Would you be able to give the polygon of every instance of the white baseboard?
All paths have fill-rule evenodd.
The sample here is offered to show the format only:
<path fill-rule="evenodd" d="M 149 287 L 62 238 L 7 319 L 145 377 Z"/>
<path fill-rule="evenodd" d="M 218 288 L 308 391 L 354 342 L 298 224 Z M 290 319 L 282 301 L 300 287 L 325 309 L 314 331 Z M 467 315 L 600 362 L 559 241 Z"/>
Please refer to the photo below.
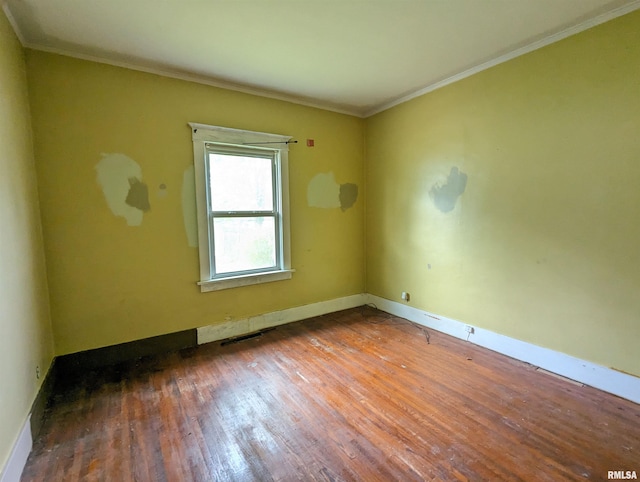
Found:
<path fill-rule="evenodd" d="M 470 334 L 465 331 L 465 325 L 474 323 L 465 323 L 437 315 L 373 295 L 368 295 L 367 303 L 373 303 L 381 310 L 455 337 L 466 340 L 478 345 L 508 356 L 531 364 L 565 377 L 632 401 L 640 404 L 640 378 L 583 360 L 569 355 L 480 328 L 474 326 L 474 333 Z"/>
<path fill-rule="evenodd" d="M 197 329 L 197 335 L 198 345 L 255 332 L 264 329 L 346 309 L 364 305 L 367 301 L 367 295 L 363 294 L 354 295 L 292 308 L 236 320 L 231 320 L 218 324 L 201 327 Z"/>
<path fill-rule="evenodd" d="M 375 304 L 379 309 L 441 332 L 470 342 L 533 365 L 562 376 L 635 402 L 640 404 L 640 378 L 562 353 L 480 328 L 474 326 L 474 333 L 470 334 L 465 331 L 466 323 L 430 313 L 410 306 L 368 294 L 359 294 L 237 320 L 230 320 L 219 324 L 206 326 L 197 329 L 198 337 L 198 345 L 255 332 L 264 329 L 370 303 Z"/>
<path fill-rule="evenodd" d="M 19 482 L 27 460 L 32 448 L 32 438 L 30 422 L 31 415 L 29 415 L 26 420 L 4 468 L 0 476 L 0 482 Z"/>
<path fill-rule="evenodd" d="M 226 321 L 220 324 L 205 326 L 197 329 L 198 345 L 245 334 L 280 325 L 371 303 L 375 304 L 381 310 L 455 337 L 468 341 L 590 386 L 640 404 L 640 378 L 613 370 L 578 358 L 492 332 L 475 326 L 473 335 L 465 331 L 465 323 L 434 314 L 403 304 L 368 294 L 359 294 L 346 297 L 325 301 L 237 320 Z M 27 460 L 33 446 L 29 415 L 23 426 L 9 458 L 0 475 L 0 482 L 19 482 Z"/>

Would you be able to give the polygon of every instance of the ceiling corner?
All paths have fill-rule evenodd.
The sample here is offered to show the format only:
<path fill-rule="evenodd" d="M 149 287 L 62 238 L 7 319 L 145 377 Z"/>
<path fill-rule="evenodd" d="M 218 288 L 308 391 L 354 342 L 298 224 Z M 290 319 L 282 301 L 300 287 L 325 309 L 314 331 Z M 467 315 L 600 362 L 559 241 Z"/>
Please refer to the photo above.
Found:
<path fill-rule="evenodd" d="M 14 32 L 19 41 L 24 48 L 28 46 L 26 42 L 25 37 L 22 32 L 10 8 L 8 0 L 2 0 L 2 9 Z"/>

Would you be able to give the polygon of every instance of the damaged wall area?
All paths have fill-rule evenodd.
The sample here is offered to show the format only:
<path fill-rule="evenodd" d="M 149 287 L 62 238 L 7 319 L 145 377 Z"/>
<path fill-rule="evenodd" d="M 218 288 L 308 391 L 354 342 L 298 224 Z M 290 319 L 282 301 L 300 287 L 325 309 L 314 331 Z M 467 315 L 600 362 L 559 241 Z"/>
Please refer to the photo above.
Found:
<path fill-rule="evenodd" d="M 638 86 L 640 59 L 640 11 L 624 16 L 429 93 L 367 119 L 367 291 L 399 302 L 401 291 L 411 291 L 411 304 L 421 309 L 635 375 L 640 375 L 637 341 L 640 337 L 640 255 L 640 188 L 640 90 Z"/>
<path fill-rule="evenodd" d="M 112 213 L 116 216 L 123 217 L 129 226 L 138 226 L 142 223 L 144 213 L 151 209 L 148 193 L 148 186 L 142 182 L 142 169 L 138 163 L 124 154 L 115 153 L 113 154 L 102 154 L 102 159 L 95 165 L 97 181 L 101 188 L 108 206 Z"/>
<path fill-rule="evenodd" d="M 429 192 L 437 209 L 443 213 L 447 213 L 453 211 L 459 198 L 465 191 L 467 183 L 467 175 L 454 166 L 451 169 L 444 184 L 437 183 L 432 186 Z"/>
<path fill-rule="evenodd" d="M 183 214 L 184 229 L 189 247 L 198 247 L 198 241 L 197 211 L 196 202 L 195 177 L 195 169 L 192 164 L 183 173 L 181 197 L 181 202 Z"/>
<path fill-rule="evenodd" d="M 28 50 L 27 55 L 38 175 L 42 189 L 40 195 L 57 355 L 223 322 L 364 292 L 363 203 L 352 204 L 354 188 L 333 191 L 338 208 L 348 209 L 349 216 L 322 216 L 321 224 L 315 215 L 327 213 L 306 205 L 307 182 L 319 172 L 336 172 L 348 183 L 363 185 L 363 119 L 88 61 Z M 313 149 L 293 144 L 289 152 L 289 182 L 292 266 L 296 271 L 290 280 L 207 293 L 199 291 L 199 261 L 195 196 L 193 146 L 188 121 L 261 132 L 276 132 L 303 139 L 313 132 L 323 143 Z"/>
<path fill-rule="evenodd" d="M 338 184 L 335 179 L 334 172 L 316 174 L 309 183 L 307 189 L 307 202 L 310 207 L 314 207 L 327 209 L 340 208 L 343 212 L 352 207 L 355 203 L 358 197 L 358 186 L 353 183 Z"/>

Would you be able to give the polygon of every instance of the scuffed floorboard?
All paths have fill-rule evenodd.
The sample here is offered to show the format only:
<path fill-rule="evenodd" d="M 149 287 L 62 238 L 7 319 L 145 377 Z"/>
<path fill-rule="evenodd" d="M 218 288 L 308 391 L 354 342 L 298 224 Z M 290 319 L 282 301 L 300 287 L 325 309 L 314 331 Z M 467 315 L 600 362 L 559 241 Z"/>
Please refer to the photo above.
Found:
<path fill-rule="evenodd" d="M 86 373 L 76 384 L 59 384 L 23 476 L 23 481 L 79 480 L 158 481 L 381 480 L 606 480 L 609 470 L 640 470 L 640 407 L 632 402 L 537 372 L 535 368 L 430 329 L 430 344 L 420 327 L 365 306 L 286 325 L 243 342 L 223 346 L 218 342 Z"/>

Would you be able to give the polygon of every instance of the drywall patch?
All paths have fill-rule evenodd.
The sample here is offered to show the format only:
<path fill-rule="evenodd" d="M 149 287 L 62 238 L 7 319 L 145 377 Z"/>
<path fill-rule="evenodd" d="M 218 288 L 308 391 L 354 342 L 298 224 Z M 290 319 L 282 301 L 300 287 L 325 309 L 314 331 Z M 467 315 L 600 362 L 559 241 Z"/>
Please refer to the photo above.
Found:
<path fill-rule="evenodd" d="M 102 154 L 102 159 L 96 164 L 97 180 L 100 185 L 109 208 L 115 216 L 124 217 L 129 226 L 137 226 L 141 225 L 144 213 L 150 209 L 147 186 L 142 181 L 142 172 L 138 163 L 124 154 L 117 153 Z"/>
<path fill-rule="evenodd" d="M 308 205 L 311 207 L 326 208 L 336 208 L 340 207 L 340 186 L 336 181 L 333 172 L 327 173 L 320 173 L 313 177 L 308 185 L 307 194 Z"/>
<path fill-rule="evenodd" d="M 343 212 L 348 209 L 354 205 L 357 199 L 358 193 L 358 185 L 351 183 L 347 183 L 340 185 L 340 192 L 339 197 L 340 205 Z"/>
<path fill-rule="evenodd" d="M 183 221 L 189 247 L 198 247 L 197 213 L 196 203 L 195 182 L 195 172 L 193 164 L 183 172 L 182 199 Z"/>
<path fill-rule="evenodd" d="M 335 208 L 341 208 L 343 212 L 353 206 L 357 199 L 358 193 L 358 186 L 352 183 L 338 184 L 335 179 L 333 172 L 327 173 L 320 173 L 313 177 L 308 186 L 307 193 L 308 206 L 313 207 L 324 208 L 328 209 Z"/>
<path fill-rule="evenodd" d="M 451 212 L 455 207 L 458 197 L 462 195 L 466 189 L 467 179 L 467 174 L 462 172 L 456 167 L 452 167 L 444 185 L 437 184 L 432 187 L 429 192 L 437 209 L 444 213 Z"/>

